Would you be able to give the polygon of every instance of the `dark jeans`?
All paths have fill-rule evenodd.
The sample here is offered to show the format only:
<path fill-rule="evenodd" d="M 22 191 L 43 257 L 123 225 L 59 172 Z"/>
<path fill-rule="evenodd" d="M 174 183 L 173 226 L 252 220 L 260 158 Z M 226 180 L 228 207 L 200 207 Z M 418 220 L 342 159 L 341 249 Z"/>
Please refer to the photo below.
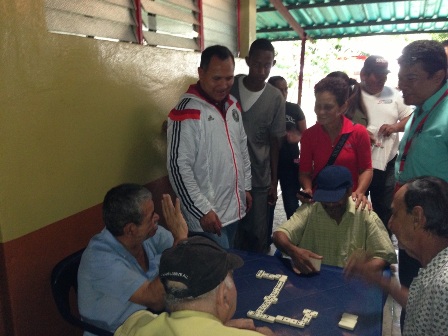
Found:
<path fill-rule="evenodd" d="M 257 187 L 253 187 L 251 192 L 252 196 L 252 208 L 240 222 L 235 238 L 234 245 L 235 248 L 242 250 L 264 253 L 268 250 L 267 240 L 267 233 L 269 218 L 269 210 L 267 200 L 268 202 L 268 187 L 263 188 Z"/>
<path fill-rule="evenodd" d="M 296 165 L 293 169 L 279 169 L 278 173 L 282 194 L 283 203 L 285 212 L 288 220 L 294 213 L 297 209 L 299 204 L 297 196 L 297 192 L 300 188 L 299 179 L 298 167 Z"/>
<path fill-rule="evenodd" d="M 366 194 L 370 196 L 372 203 L 373 209 L 377 214 L 384 224 L 388 231 L 390 236 L 391 234 L 387 226 L 391 215 L 391 205 L 394 193 L 395 179 L 394 173 L 394 169 L 396 157 L 394 157 L 387 165 L 386 170 L 384 171 L 376 169 L 373 170 L 373 176 L 372 181 Z"/>
<path fill-rule="evenodd" d="M 298 199 L 296 195 L 298 190 L 300 189 L 299 179 L 298 168 L 297 166 L 292 166 L 288 169 L 279 167 L 278 174 L 279 179 L 282 192 L 282 196 L 283 204 L 287 219 L 291 217 L 297 209 L 299 205 Z M 275 205 L 270 206 L 269 213 L 268 240 L 268 246 L 272 245 L 272 235 L 274 215 Z"/>

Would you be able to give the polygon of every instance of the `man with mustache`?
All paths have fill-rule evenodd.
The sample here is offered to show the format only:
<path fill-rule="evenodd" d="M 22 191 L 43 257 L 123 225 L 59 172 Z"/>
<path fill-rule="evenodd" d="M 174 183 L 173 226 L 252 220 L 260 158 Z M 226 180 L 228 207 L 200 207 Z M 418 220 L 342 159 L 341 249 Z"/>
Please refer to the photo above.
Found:
<path fill-rule="evenodd" d="M 409 181 L 396 192 L 392 205 L 393 212 L 388 224 L 389 228 L 396 236 L 400 245 L 411 256 L 415 258 L 421 263 L 422 267 L 419 271 L 418 276 L 414 278 L 409 289 L 394 276 L 386 276 L 381 272 L 366 267 L 372 259 L 366 255 L 358 254 L 350 259 L 345 271 L 348 276 L 358 275 L 371 283 L 380 287 L 394 298 L 407 311 L 402 336 L 433 335 L 448 335 L 448 328 L 446 317 L 448 310 L 448 292 L 447 288 L 448 274 L 448 183 L 440 178 L 432 177 L 421 177 Z"/>
<path fill-rule="evenodd" d="M 396 190 L 408 181 L 419 176 L 435 176 L 448 182 L 448 101 L 447 68 L 447 59 L 443 45 L 439 42 L 428 40 L 418 40 L 406 46 L 398 60 L 400 67 L 398 78 L 398 84 L 403 96 L 405 104 L 417 106 L 413 114 L 406 126 L 404 134 L 399 146 L 399 151 L 395 165 Z M 404 287 L 409 287 L 413 278 L 417 275 L 420 265 L 418 261 L 408 256 L 404 250 L 399 249 L 399 275 L 401 283 Z M 404 313 L 402 313 L 402 323 L 404 320 Z"/>
<path fill-rule="evenodd" d="M 187 237 L 187 226 L 181 214 L 179 201 L 173 206 L 170 195 L 163 195 L 162 207 L 167 229 L 158 225 L 159 216 L 155 211 L 151 192 L 143 186 L 137 184 L 127 183 L 115 187 L 108 191 L 103 202 L 103 221 L 106 227 L 91 239 L 82 256 L 78 272 L 78 307 L 82 319 L 95 326 L 113 332 L 125 319 L 138 310 L 147 309 L 158 312 L 164 308 L 164 290 L 158 275 L 161 252 Z M 83 335 L 92 335 L 86 331 Z"/>
<path fill-rule="evenodd" d="M 360 73 L 361 83 L 361 101 L 365 109 L 367 121 L 367 129 L 373 141 L 372 155 L 373 177 L 368 189 L 374 210 L 386 226 L 389 220 L 391 213 L 391 204 L 393 196 L 395 180 L 394 175 L 394 168 L 399 142 L 398 133 L 403 131 L 406 124 L 412 112 L 411 107 L 404 104 L 401 94 L 394 88 L 386 86 L 387 76 L 390 72 L 388 69 L 388 62 L 383 57 L 372 55 L 366 59 Z"/>
<path fill-rule="evenodd" d="M 202 52 L 200 65 L 198 69 L 199 81 L 190 86 L 177 105 L 169 114 L 168 119 L 167 138 L 168 142 L 167 165 L 170 182 L 181 202 L 182 210 L 191 234 L 199 233 L 213 239 L 224 248 L 232 248 L 235 234 L 240 221 L 250 209 L 252 202 L 251 191 L 251 168 L 247 145 L 247 139 L 238 101 L 230 93 L 234 80 L 234 57 L 227 47 L 215 45 L 207 48 Z"/>

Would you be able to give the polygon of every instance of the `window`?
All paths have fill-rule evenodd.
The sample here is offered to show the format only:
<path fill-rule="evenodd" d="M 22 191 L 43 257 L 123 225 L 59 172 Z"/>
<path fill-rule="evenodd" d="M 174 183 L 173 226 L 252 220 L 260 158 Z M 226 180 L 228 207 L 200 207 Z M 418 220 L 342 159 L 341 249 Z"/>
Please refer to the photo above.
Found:
<path fill-rule="evenodd" d="M 50 32 L 88 37 L 92 37 L 120 41 L 137 42 L 137 23 L 135 19 L 135 12 L 134 5 L 132 0 L 45 0 L 45 6 L 47 27 Z"/>
<path fill-rule="evenodd" d="M 196 50 L 201 50 L 201 44 L 200 40 L 202 23 L 201 2 L 194 2 L 190 0 L 63 0 L 45 0 L 45 6 L 47 26 L 50 32 L 117 41 L 136 43 L 158 46 Z"/>
<path fill-rule="evenodd" d="M 164 46 L 196 50 L 201 50 L 201 43 L 199 39 L 201 35 L 202 19 L 200 8 L 201 3 L 195 3 L 190 0 L 141 0 L 142 9 L 143 35 L 145 42 L 150 45 Z"/>

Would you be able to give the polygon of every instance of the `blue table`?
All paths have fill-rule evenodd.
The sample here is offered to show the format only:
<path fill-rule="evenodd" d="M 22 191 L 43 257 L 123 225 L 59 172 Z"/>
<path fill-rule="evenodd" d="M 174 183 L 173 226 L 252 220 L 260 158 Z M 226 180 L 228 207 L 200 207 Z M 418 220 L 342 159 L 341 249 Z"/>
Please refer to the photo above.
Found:
<path fill-rule="evenodd" d="M 241 268 L 234 271 L 234 278 L 238 293 L 238 304 L 234 318 L 244 318 L 249 310 L 255 311 L 263 302 L 264 297 L 270 294 L 278 280 L 259 279 L 255 277 L 258 270 L 263 270 L 267 273 L 288 275 L 288 279 L 278 297 L 278 303 L 270 306 L 265 313 L 272 316 L 280 315 L 301 320 L 303 309 L 307 308 L 319 312 L 318 317 L 312 320 L 310 324 L 302 329 L 278 323 L 269 323 L 257 320 L 253 320 L 257 326 L 268 326 L 278 335 L 302 335 L 329 336 L 346 335 L 377 336 L 382 334 L 382 320 L 384 301 L 382 292 L 378 289 L 367 285 L 359 280 L 345 280 L 341 268 L 323 265 L 320 273 L 312 275 L 298 275 L 293 272 L 288 259 L 236 250 L 230 252 L 240 255 L 245 260 L 245 265 Z M 351 331 L 337 327 L 343 313 L 350 313 L 358 316 L 358 320 L 355 330 Z"/>

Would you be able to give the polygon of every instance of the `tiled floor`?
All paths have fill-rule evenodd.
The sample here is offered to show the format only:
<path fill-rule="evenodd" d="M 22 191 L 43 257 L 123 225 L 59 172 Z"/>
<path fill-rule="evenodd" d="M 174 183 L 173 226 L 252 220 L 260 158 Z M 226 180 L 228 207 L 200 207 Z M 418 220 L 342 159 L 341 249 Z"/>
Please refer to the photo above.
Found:
<path fill-rule="evenodd" d="M 389 295 L 384 306 L 383 315 L 383 331 L 382 336 L 401 336 L 400 323 L 401 306 Z M 393 234 L 392 238 L 392 242 L 395 248 L 396 253 L 398 254 L 398 243 L 395 236 Z M 394 276 L 398 277 L 398 264 L 396 264 L 391 267 L 396 269 Z"/>
<path fill-rule="evenodd" d="M 393 298 L 389 296 L 385 304 L 383 312 L 383 327 L 382 336 L 401 336 L 400 325 L 400 320 L 401 306 L 395 302 Z M 280 187 L 278 193 L 278 199 L 274 214 L 274 223 L 273 225 L 274 229 L 278 226 L 282 224 L 286 219 L 285 213 L 283 207 Z M 275 252 L 275 246 L 271 246 L 271 253 Z M 395 239 L 393 239 L 394 246 L 397 248 Z M 397 267 L 397 265 L 394 266 Z"/>
<path fill-rule="evenodd" d="M 400 325 L 400 320 L 401 306 L 398 304 L 389 296 L 386 302 L 383 313 L 383 329 L 382 336 L 401 336 Z"/>

